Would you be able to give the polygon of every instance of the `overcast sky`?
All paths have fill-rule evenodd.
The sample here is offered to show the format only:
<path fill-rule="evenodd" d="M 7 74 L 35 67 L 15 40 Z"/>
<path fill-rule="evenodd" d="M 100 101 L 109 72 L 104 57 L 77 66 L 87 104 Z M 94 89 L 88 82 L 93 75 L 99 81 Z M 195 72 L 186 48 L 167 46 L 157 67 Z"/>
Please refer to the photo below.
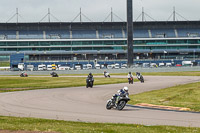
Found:
<path fill-rule="evenodd" d="M 18 8 L 20 16 L 19 19 L 20 22 L 39 22 L 47 13 L 50 7 L 51 14 L 62 22 L 71 22 L 79 13 L 80 8 L 82 9 L 82 13 L 90 19 L 95 22 L 100 22 L 104 21 L 111 11 L 111 6 L 114 13 L 118 16 L 125 21 L 126 19 L 126 0 L 1 0 L 0 7 L 0 22 L 7 22 L 16 12 L 16 8 Z M 140 15 L 142 11 L 142 7 L 144 7 L 144 11 L 152 18 L 158 21 L 165 21 L 169 18 L 173 11 L 174 5 L 178 14 L 179 14 L 188 20 L 200 20 L 200 0 L 133 0 L 133 4 L 134 20 Z M 15 17 L 8 22 L 16 22 L 16 17 Z M 177 15 L 177 20 L 184 20 L 184 19 Z M 121 20 L 114 16 L 114 21 L 121 21 Z M 51 21 L 58 21 L 52 17 L 51 17 Z M 42 22 L 49 21 L 46 17 Z M 90 21 L 83 17 L 83 21 Z M 152 20 L 146 16 L 146 20 Z M 78 17 L 75 21 L 79 21 Z M 106 21 L 110 21 L 110 18 L 106 20 Z M 137 19 L 141 21 L 141 18 Z"/>

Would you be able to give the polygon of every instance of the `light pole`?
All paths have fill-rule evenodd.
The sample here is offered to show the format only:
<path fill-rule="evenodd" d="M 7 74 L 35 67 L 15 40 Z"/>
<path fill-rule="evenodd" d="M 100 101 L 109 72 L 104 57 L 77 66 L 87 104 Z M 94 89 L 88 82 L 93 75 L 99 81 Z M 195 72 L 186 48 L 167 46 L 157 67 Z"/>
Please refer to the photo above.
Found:
<path fill-rule="evenodd" d="M 132 4 L 132 0 L 127 0 L 127 60 L 128 58 L 127 66 L 130 68 L 133 64 L 133 13 Z"/>

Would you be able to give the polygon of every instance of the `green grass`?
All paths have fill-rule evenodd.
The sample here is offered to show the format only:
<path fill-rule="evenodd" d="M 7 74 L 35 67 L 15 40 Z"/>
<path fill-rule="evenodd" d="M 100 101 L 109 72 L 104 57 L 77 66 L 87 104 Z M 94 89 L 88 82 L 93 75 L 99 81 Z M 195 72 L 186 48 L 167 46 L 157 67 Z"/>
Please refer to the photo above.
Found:
<path fill-rule="evenodd" d="M 147 76 L 200 76 L 200 71 L 189 71 L 183 72 L 184 71 L 180 72 L 143 72 L 142 75 Z M 62 74 L 59 76 L 86 76 L 89 74 Z M 124 76 L 126 77 L 128 73 L 110 73 L 111 77 L 114 75 L 117 76 Z M 92 74 L 95 76 L 103 76 L 103 74 L 99 73 L 97 74 Z M 132 71 L 132 74 L 135 75 L 135 73 L 136 72 Z"/>
<path fill-rule="evenodd" d="M 189 71 L 183 72 L 184 71 L 180 72 L 142 72 L 142 75 L 145 76 L 200 76 L 200 71 Z M 86 76 L 89 74 L 59 74 L 59 76 Z M 128 73 L 110 73 L 111 77 L 115 75 L 116 76 L 124 76 L 126 77 Z M 97 76 L 103 76 L 103 72 L 101 73 L 95 73 L 92 75 Z M 29 75 L 33 77 L 36 76 L 49 76 L 49 74 L 47 75 Z M 12 76 L 16 76 L 16 75 L 0 75 L 1 76 L 8 76 L 6 77 Z M 135 73 L 136 72 L 132 71 L 132 74 L 135 75 Z M 17 77 L 18 76 L 20 75 L 17 75 Z"/>
<path fill-rule="evenodd" d="M 1 62 L 0 60 L 0 67 L 9 67 L 10 66 L 10 62 Z"/>
<path fill-rule="evenodd" d="M 200 76 L 200 71 L 189 71 L 185 72 L 156 72 L 146 73 L 142 73 L 142 74 L 147 76 L 147 75 L 151 76 L 149 75 L 154 76 Z"/>
<path fill-rule="evenodd" d="M 184 72 L 142 72 L 142 75 L 147 76 L 200 76 L 200 71 L 188 71 Z M 62 74 L 62 76 L 85 76 L 89 74 L 87 74 Z M 111 77 L 114 75 L 122 76 L 124 76 L 122 75 L 127 76 L 128 73 L 110 73 Z M 95 76 L 103 76 L 103 74 L 92 74 Z M 134 76 L 135 74 L 135 72 L 133 71 L 131 71 Z"/>
<path fill-rule="evenodd" d="M 159 132 L 166 133 L 192 133 L 190 132 L 196 133 L 200 132 L 200 128 L 183 127 L 167 126 L 150 126 L 131 124 L 119 124 L 99 123 L 92 123 L 76 122 L 72 122 L 53 120 L 40 119 L 30 118 L 26 118 L 8 117 L 0 116 L 0 129 L 5 130 L 9 130 L 14 131 L 12 130 L 35 131 L 58 132 L 63 133 L 161 133 Z"/>
<path fill-rule="evenodd" d="M 85 86 L 86 84 L 86 78 L 84 77 L 57 77 L 59 78 L 53 77 L 55 78 L 51 77 L 0 77 L 0 92 L 4 92 L 22 90 L 40 89 L 55 88 L 74 87 L 81 86 Z M 95 78 L 94 85 L 112 84 L 123 83 L 128 82 L 126 78 Z"/>
<path fill-rule="evenodd" d="M 146 103 L 158 105 L 172 106 L 177 107 L 184 107 L 192 109 L 190 110 L 200 112 L 200 82 L 196 82 L 198 83 L 192 83 L 184 85 L 180 85 L 164 89 L 151 91 L 150 92 L 146 92 L 130 96 L 131 100 L 129 103 L 129 104 Z"/>

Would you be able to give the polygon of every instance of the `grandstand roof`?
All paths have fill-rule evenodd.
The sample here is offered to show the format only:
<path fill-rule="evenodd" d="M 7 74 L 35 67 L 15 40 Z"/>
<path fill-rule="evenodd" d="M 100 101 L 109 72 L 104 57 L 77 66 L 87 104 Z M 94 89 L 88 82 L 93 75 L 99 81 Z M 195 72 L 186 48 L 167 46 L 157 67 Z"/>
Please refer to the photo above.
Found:
<path fill-rule="evenodd" d="M 67 29 L 67 30 L 74 29 L 82 29 L 84 30 L 88 28 L 91 29 L 118 29 L 122 27 L 125 29 L 126 29 L 126 22 L 49 22 L 44 22 L 38 23 L 32 22 L 34 23 L 0 23 L 0 30 L 50 30 L 55 29 L 59 30 L 60 29 L 64 30 Z M 200 21 L 147 21 L 143 22 L 133 22 L 134 28 L 135 29 L 147 29 L 150 27 L 151 29 L 156 28 L 154 29 L 161 28 L 165 29 L 170 28 L 200 28 Z"/>

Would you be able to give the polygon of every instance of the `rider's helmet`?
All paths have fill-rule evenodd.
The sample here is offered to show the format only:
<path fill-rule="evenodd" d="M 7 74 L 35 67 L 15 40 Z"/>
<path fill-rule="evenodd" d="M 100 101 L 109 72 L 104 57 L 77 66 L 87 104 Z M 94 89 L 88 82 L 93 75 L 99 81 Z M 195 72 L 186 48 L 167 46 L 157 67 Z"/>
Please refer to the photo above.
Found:
<path fill-rule="evenodd" d="M 90 75 L 92 75 L 91 71 L 89 74 Z"/>
<path fill-rule="evenodd" d="M 128 87 L 125 86 L 123 89 L 125 92 L 128 92 Z"/>
<path fill-rule="evenodd" d="M 131 74 L 131 72 L 128 73 Z"/>
<path fill-rule="evenodd" d="M 137 71 L 136 74 L 139 74 Z"/>

